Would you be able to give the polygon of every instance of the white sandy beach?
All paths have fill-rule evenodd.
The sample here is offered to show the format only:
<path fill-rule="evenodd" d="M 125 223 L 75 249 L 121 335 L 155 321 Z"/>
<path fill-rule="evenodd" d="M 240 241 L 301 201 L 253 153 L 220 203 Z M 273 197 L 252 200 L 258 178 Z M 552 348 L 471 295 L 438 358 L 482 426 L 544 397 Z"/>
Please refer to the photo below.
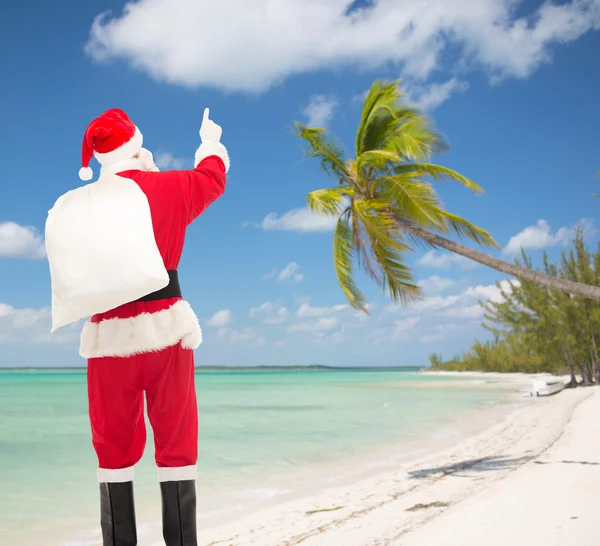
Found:
<path fill-rule="evenodd" d="M 242 517 L 220 521 L 199 517 L 199 533 L 201 546 L 443 546 L 451 545 L 462 546 L 597 546 L 600 542 L 600 518 L 596 516 L 600 481 L 600 392 L 592 387 L 562 391 L 551 398 L 526 398 L 510 408 L 496 424 L 477 434 L 458 442 L 455 446 L 417 460 L 400 462 L 396 467 L 343 486 L 327 487 L 326 482 L 306 484 L 311 494 L 248 513 Z M 466 379 L 482 381 L 482 387 L 491 382 L 508 382 L 516 391 L 531 384 L 532 375 L 467 374 Z M 163 546 L 159 523 L 140 527 L 139 546 Z"/>
<path fill-rule="evenodd" d="M 577 389 L 565 391 L 551 398 L 533 399 L 524 406 L 514 410 L 499 424 L 447 451 L 348 486 L 323 491 L 311 497 L 291 501 L 250 515 L 235 522 L 199 530 L 202 546 L 264 546 L 313 545 L 375 546 L 498 545 L 590 546 L 600 544 L 600 519 L 596 515 L 600 473 L 600 393 L 594 389 Z M 493 376 L 498 380 L 511 380 L 515 386 L 529 384 L 530 376 L 518 375 L 513 377 Z M 146 543 L 159 546 L 163 543 L 157 538 Z"/>

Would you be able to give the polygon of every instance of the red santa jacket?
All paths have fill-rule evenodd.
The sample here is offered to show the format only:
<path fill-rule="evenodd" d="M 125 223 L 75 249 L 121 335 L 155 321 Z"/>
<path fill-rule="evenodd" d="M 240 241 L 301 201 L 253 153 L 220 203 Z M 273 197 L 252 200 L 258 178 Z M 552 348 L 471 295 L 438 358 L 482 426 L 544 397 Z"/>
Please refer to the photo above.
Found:
<path fill-rule="evenodd" d="M 112 172 L 135 181 L 147 197 L 152 219 L 155 240 L 167 270 L 177 270 L 183 249 L 187 226 L 192 222 L 212 203 L 224 193 L 226 182 L 226 158 L 212 155 L 201 160 L 194 170 L 155 172 L 141 171 L 135 160 L 118 162 L 108 167 Z M 194 349 L 202 342 L 202 334 L 197 318 L 190 305 L 180 297 L 150 301 L 140 301 L 128 303 L 110 311 L 93 316 L 84 326 L 81 337 L 80 354 L 85 358 L 108 356 L 129 356 L 145 352 L 156 351 L 181 342 L 184 347 Z"/>

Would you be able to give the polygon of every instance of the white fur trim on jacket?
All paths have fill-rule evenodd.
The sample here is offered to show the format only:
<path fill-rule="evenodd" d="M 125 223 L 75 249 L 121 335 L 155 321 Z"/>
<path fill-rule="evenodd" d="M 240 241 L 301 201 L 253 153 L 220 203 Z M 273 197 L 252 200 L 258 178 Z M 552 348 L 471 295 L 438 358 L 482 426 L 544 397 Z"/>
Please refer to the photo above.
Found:
<path fill-rule="evenodd" d="M 97 472 L 98 483 L 122 483 L 127 482 L 134 481 L 134 466 L 121 469 L 107 469 L 99 468 Z"/>
<path fill-rule="evenodd" d="M 106 166 L 118 161 L 130 159 L 139 152 L 143 144 L 143 136 L 137 127 L 136 128 L 135 133 L 130 140 L 111 152 L 103 153 L 94 152 L 94 155 L 99 163 L 103 166 Z"/>
<path fill-rule="evenodd" d="M 208 141 L 202 143 L 195 153 L 195 160 L 194 165 L 196 168 L 202 160 L 208 157 L 215 155 L 221 158 L 225 165 L 226 172 L 228 172 L 230 167 L 230 159 L 227 150 L 223 144 L 217 141 Z"/>
<path fill-rule="evenodd" d="M 195 480 L 197 477 L 197 470 L 195 465 L 190 466 L 178 467 L 158 467 L 158 482 L 178 481 Z"/>
<path fill-rule="evenodd" d="M 195 349 L 202 343 L 202 333 L 197 317 L 188 302 L 180 300 L 167 309 L 152 313 L 143 313 L 135 317 L 123 319 L 115 318 L 102 321 L 98 323 L 87 322 L 84 326 L 81 336 L 80 355 L 85 358 L 116 357 L 125 357 L 150 352 L 156 352 L 181 342 L 182 347 L 189 349 Z"/>

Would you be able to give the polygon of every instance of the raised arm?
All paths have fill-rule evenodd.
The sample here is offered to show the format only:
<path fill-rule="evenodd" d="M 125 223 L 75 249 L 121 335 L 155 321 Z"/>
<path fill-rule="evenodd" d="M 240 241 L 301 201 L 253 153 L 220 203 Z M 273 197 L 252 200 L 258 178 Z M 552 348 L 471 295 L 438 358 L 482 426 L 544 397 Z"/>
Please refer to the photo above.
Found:
<path fill-rule="evenodd" d="M 181 182 L 188 208 L 188 223 L 190 223 L 200 215 L 206 208 L 223 194 L 226 186 L 226 174 L 231 166 L 227 150 L 220 141 L 222 134 L 222 128 L 209 119 L 209 109 L 205 108 L 200 131 L 201 144 L 195 153 L 194 170 L 182 173 L 185 177 Z"/>
<path fill-rule="evenodd" d="M 177 175 L 182 191 L 187 218 L 187 224 L 192 222 L 211 204 L 224 194 L 226 183 L 226 174 L 228 167 L 228 160 L 215 153 L 207 151 L 207 155 L 197 161 L 195 169 L 188 171 L 178 171 Z M 202 149 L 203 144 L 198 150 L 197 155 Z M 223 146 L 219 145 L 225 150 Z"/>
<path fill-rule="evenodd" d="M 209 112 L 206 108 L 200 130 L 201 144 L 195 154 L 194 169 L 159 172 L 137 171 L 130 171 L 122 173 L 136 181 L 147 195 L 153 213 L 170 210 L 175 214 L 183 214 L 186 224 L 193 222 L 204 210 L 224 193 L 226 184 L 226 177 L 230 164 L 228 153 L 226 149 L 220 141 L 222 129 L 208 118 Z M 179 186 L 180 192 L 174 189 Z"/>

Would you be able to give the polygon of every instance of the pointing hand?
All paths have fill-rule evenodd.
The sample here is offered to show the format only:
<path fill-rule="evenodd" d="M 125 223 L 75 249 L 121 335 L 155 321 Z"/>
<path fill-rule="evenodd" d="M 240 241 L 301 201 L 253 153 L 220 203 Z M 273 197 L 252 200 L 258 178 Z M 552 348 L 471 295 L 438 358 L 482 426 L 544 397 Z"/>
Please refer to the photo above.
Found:
<path fill-rule="evenodd" d="M 210 141 L 214 141 L 219 142 L 222 135 L 222 128 L 211 120 L 209 118 L 209 108 L 205 108 L 202 122 L 200 130 L 200 137 L 203 142 Z"/>

